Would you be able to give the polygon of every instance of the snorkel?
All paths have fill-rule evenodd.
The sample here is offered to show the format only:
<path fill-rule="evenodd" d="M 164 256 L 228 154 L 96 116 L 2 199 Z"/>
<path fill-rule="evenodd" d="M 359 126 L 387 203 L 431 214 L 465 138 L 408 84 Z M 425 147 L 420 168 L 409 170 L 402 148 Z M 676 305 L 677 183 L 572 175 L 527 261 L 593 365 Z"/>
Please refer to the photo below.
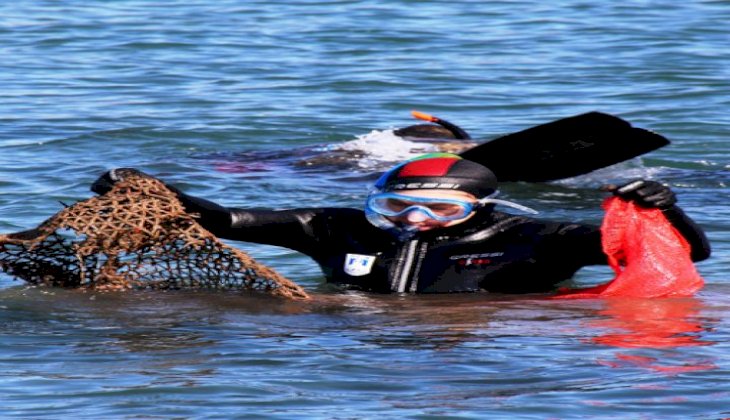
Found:
<path fill-rule="evenodd" d="M 511 201 L 493 198 L 499 194 L 498 190 L 491 195 L 478 200 L 481 207 L 491 204 L 496 205 L 501 205 L 513 208 L 527 213 L 534 214 L 538 214 L 539 212 L 531 208 Z"/>

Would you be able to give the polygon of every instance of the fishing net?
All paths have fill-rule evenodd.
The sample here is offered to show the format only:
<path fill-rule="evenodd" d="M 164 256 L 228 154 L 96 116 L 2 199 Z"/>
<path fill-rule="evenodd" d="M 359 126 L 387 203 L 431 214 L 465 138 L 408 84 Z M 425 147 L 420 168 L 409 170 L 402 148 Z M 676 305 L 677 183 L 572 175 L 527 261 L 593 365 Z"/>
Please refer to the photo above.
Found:
<path fill-rule="evenodd" d="M 105 194 L 79 202 L 62 210 L 34 229 L 0 236 L 0 268 L 6 272 L 33 284 L 53 286 L 88 288 L 96 290 L 117 290 L 139 288 L 164 289 L 223 289 L 261 291 L 272 295 L 290 298 L 308 298 L 306 291 L 269 268 L 257 262 L 245 253 L 223 243 L 197 223 L 195 215 L 187 214 L 176 196 L 157 179 L 138 175 L 126 177 Z"/>
<path fill-rule="evenodd" d="M 704 283 L 697 271 L 690 257 L 691 247 L 680 233 L 673 227 L 660 210 L 641 208 L 632 203 L 613 197 L 606 200 L 604 207 L 606 212 L 601 228 L 603 249 L 608 257 L 609 264 L 616 273 L 616 277 L 609 283 L 591 288 L 561 291 L 557 298 L 611 297 L 615 296 L 647 298 L 681 296 L 690 296 L 701 289 Z"/>

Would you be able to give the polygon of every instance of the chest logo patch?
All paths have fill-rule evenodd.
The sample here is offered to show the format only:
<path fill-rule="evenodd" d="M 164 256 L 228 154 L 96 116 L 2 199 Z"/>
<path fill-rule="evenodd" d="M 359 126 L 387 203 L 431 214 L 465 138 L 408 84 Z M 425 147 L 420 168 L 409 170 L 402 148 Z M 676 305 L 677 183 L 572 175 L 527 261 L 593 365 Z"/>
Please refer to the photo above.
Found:
<path fill-rule="evenodd" d="M 371 271 L 376 257 L 371 255 L 351 254 L 346 254 L 344 269 L 345 273 L 352 276 L 363 276 L 369 274 Z"/>

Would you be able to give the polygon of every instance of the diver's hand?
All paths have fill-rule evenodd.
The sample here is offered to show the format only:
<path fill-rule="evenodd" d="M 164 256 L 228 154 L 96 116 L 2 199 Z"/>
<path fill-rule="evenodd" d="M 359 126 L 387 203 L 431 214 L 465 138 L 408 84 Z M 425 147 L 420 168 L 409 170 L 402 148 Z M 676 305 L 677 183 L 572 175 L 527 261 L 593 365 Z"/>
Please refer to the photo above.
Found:
<path fill-rule="evenodd" d="M 91 186 L 91 191 L 101 195 L 110 191 L 115 183 L 124 179 L 130 176 L 135 176 L 148 178 L 152 178 L 151 176 L 143 172 L 133 168 L 116 168 L 102 174 Z"/>
<path fill-rule="evenodd" d="M 638 206 L 646 208 L 656 208 L 664 210 L 672 207 L 677 201 L 675 193 L 668 187 L 656 181 L 642 180 L 636 180 L 619 187 L 613 190 L 614 195 L 628 201 L 635 202 Z"/>

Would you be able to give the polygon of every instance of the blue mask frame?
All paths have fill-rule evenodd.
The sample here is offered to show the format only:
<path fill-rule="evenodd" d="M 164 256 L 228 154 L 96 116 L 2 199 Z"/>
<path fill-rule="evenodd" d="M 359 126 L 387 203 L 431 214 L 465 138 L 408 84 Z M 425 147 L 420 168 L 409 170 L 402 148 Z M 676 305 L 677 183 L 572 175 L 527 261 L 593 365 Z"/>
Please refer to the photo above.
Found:
<path fill-rule="evenodd" d="M 388 192 L 373 193 L 367 199 L 365 209 L 371 220 L 376 215 L 390 217 L 398 217 L 406 214 L 412 211 L 418 211 L 437 221 L 449 221 L 458 220 L 466 217 L 477 208 L 489 204 L 502 205 L 514 208 L 527 213 L 538 214 L 538 212 L 528 207 L 508 201 L 492 198 L 500 192 L 496 191 L 494 193 L 475 202 L 464 201 L 455 199 L 443 199 L 411 196 Z M 462 211 L 457 214 L 449 216 L 440 216 L 435 213 L 424 204 L 440 203 L 456 205 L 461 207 Z M 416 203 L 398 211 L 390 209 L 386 206 L 380 205 L 376 200 L 393 198 L 414 203 Z"/>
<path fill-rule="evenodd" d="M 445 222 L 462 219 L 471 214 L 480 203 L 454 199 L 447 199 L 420 197 L 386 192 L 373 194 L 369 196 L 366 202 L 366 209 L 378 214 L 389 217 L 399 217 L 414 211 L 419 211 L 434 220 Z M 444 205 L 455 206 L 456 213 L 449 215 L 440 215 L 427 205 Z M 400 210 L 394 210 L 386 205 L 386 201 L 393 199 L 403 201 L 411 204 Z"/>

